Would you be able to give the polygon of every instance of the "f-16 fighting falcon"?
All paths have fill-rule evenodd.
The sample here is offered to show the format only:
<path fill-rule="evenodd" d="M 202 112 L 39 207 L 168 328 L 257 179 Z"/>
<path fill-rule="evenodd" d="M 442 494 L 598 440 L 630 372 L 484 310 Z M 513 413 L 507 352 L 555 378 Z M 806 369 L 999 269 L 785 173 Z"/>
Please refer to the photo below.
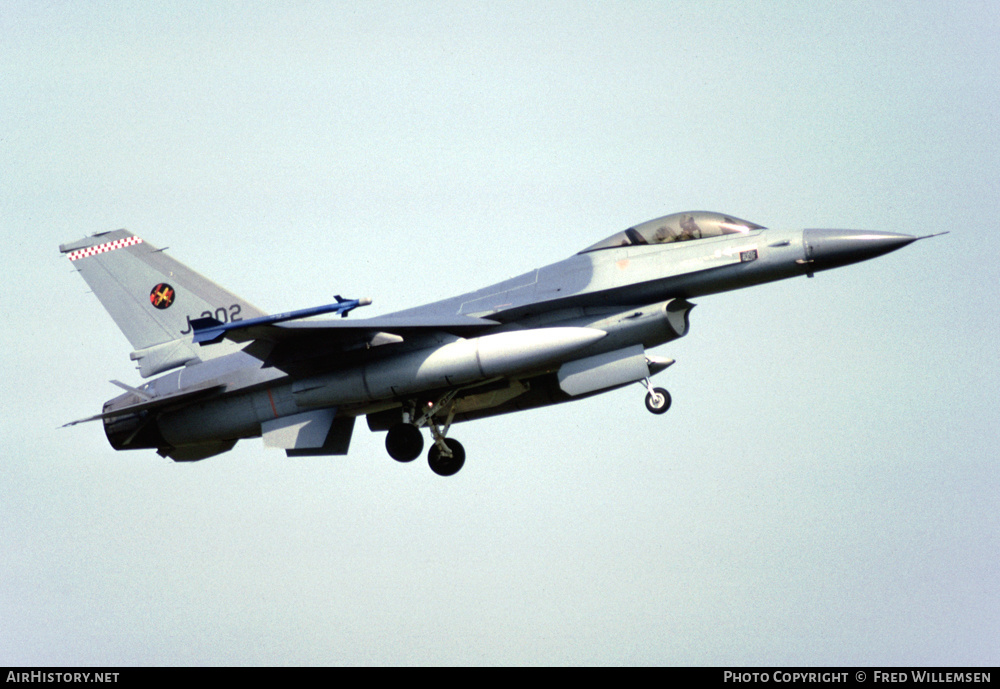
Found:
<path fill-rule="evenodd" d="M 101 414 L 75 422 L 101 420 L 111 446 L 117 450 L 151 449 L 178 462 L 199 460 L 228 451 L 241 439 L 261 437 L 265 446 L 283 449 L 290 456 L 347 455 L 356 418 L 364 415 L 371 431 L 384 431 L 387 454 L 403 463 L 421 455 L 428 429 L 430 468 L 443 477 L 457 473 L 466 461 L 463 445 L 448 435 L 454 423 L 572 401 L 638 383 L 644 387 L 646 409 L 657 415 L 669 410 L 671 396 L 649 380 L 675 362 L 647 351 L 688 334 L 691 299 L 843 266 L 886 254 L 922 238 L 896 233 L 830 229 L 774 230 L 726 214 L 699 211 L 674 214 L 639 224 L 596 243 L 566 259 L 485 288 L 431 304 L 370 318 L 344 318 L 371 300 L 340 298 L 328 305 L 270 315 L 191 270 L 125 229 L 99 234 L 60 246 L 128 339 L 141 377 L 153 379 L 138 387 L 112 380 L 125 392 L 105 403 Z M 320 314 L 339 314 L 340 319 L 306 320 Z"/>

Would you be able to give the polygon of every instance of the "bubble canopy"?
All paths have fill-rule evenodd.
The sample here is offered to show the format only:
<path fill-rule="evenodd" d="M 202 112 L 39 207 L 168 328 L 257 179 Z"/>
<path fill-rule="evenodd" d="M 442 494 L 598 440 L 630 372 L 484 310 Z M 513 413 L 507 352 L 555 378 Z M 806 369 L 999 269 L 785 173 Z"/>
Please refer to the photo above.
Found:
<path fill-rule="evenodd" d="M 645 222 L 611 236 L 585 249 L 581 253 L 626 246 L 665 244 L 733 234 L 747 234 L 752 231 L 767 229 L 760 225 L 728 215 L 707 211 L 693 211 L 673 214 Z"/>

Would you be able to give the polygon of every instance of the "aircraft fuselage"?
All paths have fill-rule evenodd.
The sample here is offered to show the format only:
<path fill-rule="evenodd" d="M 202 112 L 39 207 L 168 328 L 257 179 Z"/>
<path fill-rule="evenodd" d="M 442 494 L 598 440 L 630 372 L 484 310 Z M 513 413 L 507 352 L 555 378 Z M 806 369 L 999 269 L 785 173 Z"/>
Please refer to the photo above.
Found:
<path fill-rule="evenodd" d="M 646 350 L 686 335 L 693 298 L 825 270 L 884 254 L 916 240 L 913 236 L 891 233 L 832 230 L 770 230 L 718 214 L 698 213 L 673 215 L 635 227 L 566 259 L 472 292 L 374 319 L 350 319 L 361 340 L 317 347 L 315 336 L 298 359 L 282 349 L 285 337 L 310 335 L 304 328 L 279 330 L 278 322 L 299 318 L 299 312 L 258 317 L 245 324 L 186 318 L 190 334 L 177 333 L 177 347 L 208 346 L 225 338 L 255 343 L 246 350 L 206 359 L 161 376 L 106 403 L 102 415 L 109 440 L 116 449 L 153 448 L 178 460 L 200 459 L 230 449 L 239 439 L 262 436 L 266 445 L 284 449 L 290 454 L 346 454 L 355 417 L 366 414 L 372 430 L 388 430 L 387 447 L 395 458 L 407 462 L 421 441 L 413 429 L 427 426 L 433 431 L 432 468 L 446 475 L 461 467 L 465 451 L 445 434 L 452 422 L 570 401 L 640 381 L 648 388 L 647 407 L 658 414 L 669 406 L 669 395 L 647 379 L 674 362 L 646 354 Z M 338 298 L 338 304 L 300 312 L 345 311 L 368 302 Z"/>

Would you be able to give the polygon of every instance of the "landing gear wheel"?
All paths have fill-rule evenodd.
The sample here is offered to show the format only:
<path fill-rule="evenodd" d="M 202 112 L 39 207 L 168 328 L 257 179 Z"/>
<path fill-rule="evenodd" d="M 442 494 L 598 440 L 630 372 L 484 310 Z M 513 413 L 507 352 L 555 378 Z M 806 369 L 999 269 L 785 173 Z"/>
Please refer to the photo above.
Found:
<path fill-rule="evenodd" d="M 655 414 L 663 414 L 671 407 L 671 397 L 667 390 L 660 388 L 655 388 L 645 397 L 645 404 L 648 411 Z"/>
<path fill-rule="evenodd" d="M 388 454 L 398 462 L 409 462 L 417 458 L 423 450 L 424 440 L 420 431 L 415 425 L 408 423 L 398 423 L 390 428 L 386 436 L 385 444 Z"/>
<path fill-rule="evenodd" d="M 450 458 L 443 455 L 440 448 L 437 443 L 431 446 L 428 455 L 428 461 L 431 469 L 437 474 L 443 476 L 451 476 L 458 472 L 464 464 L 465 458 L 465 452 L 463 446 L 458 441 L 451 438 L 445 438 L 444 442 L 453 455 Z"/>

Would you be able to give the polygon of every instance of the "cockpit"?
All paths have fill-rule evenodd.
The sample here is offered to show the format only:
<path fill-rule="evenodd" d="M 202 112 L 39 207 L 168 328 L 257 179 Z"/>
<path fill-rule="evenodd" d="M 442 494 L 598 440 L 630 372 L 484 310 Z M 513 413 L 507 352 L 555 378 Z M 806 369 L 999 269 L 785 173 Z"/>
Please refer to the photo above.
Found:
<path fill-rule="evenodd" d="M 718 213 L 705 211 L 694 211 L 674 214 L 648 221 L 618 233 L 585 249 L 581 253 L 626 246 L 662 244 L 687 241 L 732 234 L 746 234 L 752 231 L 767 229 L 754 223 Z"/>

